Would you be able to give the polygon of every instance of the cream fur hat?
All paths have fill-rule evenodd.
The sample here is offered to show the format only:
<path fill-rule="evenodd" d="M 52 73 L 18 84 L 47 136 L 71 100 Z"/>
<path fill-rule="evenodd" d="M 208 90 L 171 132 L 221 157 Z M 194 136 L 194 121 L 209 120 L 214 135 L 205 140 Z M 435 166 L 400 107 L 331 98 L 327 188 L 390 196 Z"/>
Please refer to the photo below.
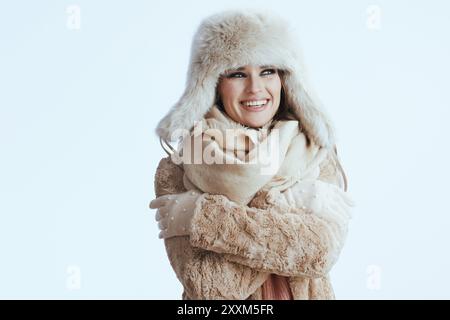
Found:
<path fill-rule="evenodd" d="M 173 141 L 180 137 L 173 136 L 177 129 L 191 130 L 196 122 L 200 120 L 215 103 L 215 94 L 220 75 L 228 70 L 247 65 L 270 65 L 284 71 L 284 87 L 289 107 L 308 135 L 315 143 L 323 147 L 331 148 L 335 145 L 334 131 L 331 122 L 307 83 L 307 73 L 303 64 L 301 52 L 294 33 L 290 25 L 280 17 L 269 12 L 257 10 L 228 10 L 209 16 L 203 20 L 193 38 L 185 91 L 179 100 L 159 123 L 155 131 L 162 139 Z"/>

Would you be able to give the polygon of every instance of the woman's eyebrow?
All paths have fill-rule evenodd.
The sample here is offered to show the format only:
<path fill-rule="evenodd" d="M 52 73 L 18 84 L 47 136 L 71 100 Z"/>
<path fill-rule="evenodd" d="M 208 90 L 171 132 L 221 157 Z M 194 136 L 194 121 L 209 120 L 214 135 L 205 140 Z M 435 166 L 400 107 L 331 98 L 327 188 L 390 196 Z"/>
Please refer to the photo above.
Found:
<path fill-rule="evenodd" d="M 246 68 L 244 67 L 237 67 L 239 68 L 235 68 L 226 70 L 226 72 L 230 72 L 243 70 Z"/>
<path fill-rule="evenodd" d="M 245 67 L 241 66 L 242 67 L 239 67 L 235 69 L 230 69 L 226 71 L 228 72 L 238 71 L 245 70 Z M 259 69 L 274 68 L 274 66 L 270 65 L 264 65 L 259 67 L 261 68 Z"/>
<path fill-rule="evenodd" d="M 264 65 L 259 67 L 262 69 L 271 68 L 276 68 L 272 65 Z"/>

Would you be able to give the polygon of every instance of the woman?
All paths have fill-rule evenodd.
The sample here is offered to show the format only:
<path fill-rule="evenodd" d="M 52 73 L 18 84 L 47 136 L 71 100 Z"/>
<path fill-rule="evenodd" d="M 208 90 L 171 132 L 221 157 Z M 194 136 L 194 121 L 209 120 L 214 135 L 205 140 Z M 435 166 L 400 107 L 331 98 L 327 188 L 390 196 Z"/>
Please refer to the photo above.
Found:
<path fill-rule="evenodd" d="M 161 160 L 156 173 L 155 186 L 156 199 L 149 206 L 157 210 L 156 216 L 171 264 L 184 289 L 183 299 L 332 299 L 334 295 L 328 274 L 337 259 L 345 240 L 352 202 L 346 193 L 346 179 L 337 157 L 333 130 L 330 122 L 307 86 L 305 70 L 301 63 L 300 53 L 288 25 L 281 18 L 259 11 L 225 11 L 206 18 L 199 27 L 193 42 L 186 90 L 180 100 L 160 122 L 156 130 L 169 157 Z M 180 139 L 180 149 L 168 151 L 166 141 Z"/>

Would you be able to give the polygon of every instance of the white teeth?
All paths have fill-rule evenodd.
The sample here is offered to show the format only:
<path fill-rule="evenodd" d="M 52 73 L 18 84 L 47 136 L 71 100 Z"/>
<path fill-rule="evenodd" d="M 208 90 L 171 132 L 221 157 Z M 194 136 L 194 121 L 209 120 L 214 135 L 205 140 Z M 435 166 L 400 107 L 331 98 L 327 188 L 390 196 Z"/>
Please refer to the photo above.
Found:
<path fill-rule="evenodd" d="M 258 106 L 266 104 L 268 100 L 266 99 L 267 100 L 263 100 L 253 101 L 243 102 L 242 104 L 246 106 Z"/>

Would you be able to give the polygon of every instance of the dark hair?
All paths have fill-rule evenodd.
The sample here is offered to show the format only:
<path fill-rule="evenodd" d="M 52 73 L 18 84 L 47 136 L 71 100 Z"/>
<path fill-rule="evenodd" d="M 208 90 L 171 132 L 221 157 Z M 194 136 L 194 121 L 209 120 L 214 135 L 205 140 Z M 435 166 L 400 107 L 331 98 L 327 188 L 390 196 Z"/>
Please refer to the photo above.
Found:
<path fill-rule="evenodd" d="M 292 116 L 290 116 L 289 111 L 289 109 L 290 111 L 288 98 L 285 91 L 284 81 L 285 75 L 285 71 L 283 70 L 277 70 L 278 73 L 280 78 L 281 83 L 280 104 L 278 109 L 276 113 L 273 118 L 273 120 L 283 120 L 292 119 Z"/>

